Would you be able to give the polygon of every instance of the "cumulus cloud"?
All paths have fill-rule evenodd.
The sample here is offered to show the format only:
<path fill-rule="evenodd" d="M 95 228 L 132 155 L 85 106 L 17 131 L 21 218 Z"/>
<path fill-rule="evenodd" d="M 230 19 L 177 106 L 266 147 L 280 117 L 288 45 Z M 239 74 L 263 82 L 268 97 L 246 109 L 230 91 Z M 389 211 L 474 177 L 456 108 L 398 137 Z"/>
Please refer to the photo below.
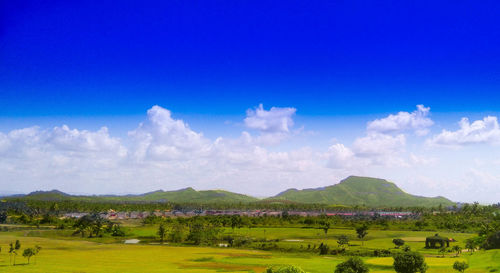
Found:
<path fill-rule="evenodd" d="M 1 134 L 0 141 L 0 170 L 2 186 L 14 185 L 11 190 L 19 191 L 28 188 L 32 190 L 37 189 L 66 188 L 73 189 L 82 186 L 91 185 L 117 171 L 117 167 L 122 165 L 127 156 L 127 150 L 121 143 L 120 139 L 110 136 L 106 127 L 96 131 L 71 129 L 66 125 L 43 130 L 38 127 L 32 127 L 13 130 L 6 134 Z"/>
<path fill-rule="evenodd" d="M 55 127 L 52 131 L 48 133 L 46 141 L 55 148 L 53 149 L 77 152 L 89 152 L 117 151 L 121 155 L 125 155 L 126 149 L 121 146 L 119 139 L 110 137 L 107 127 L 103 127 L 99 130 L 95 132 L 84 130 L 70 129 L 66 124 L 61 127 Z"/>
<path fill-rule="evenodd" d="M 175 159 L 187 158 L 193 153 L 199 156 L 208 152 L 210 148 L 209 141 L 203 137 L 203 134 L 193 131 L 185 121 L 173 119 L 170 111 L 161 107 L 156 105 L 147 111 L 147 120 L 139 125 L 137 129 L 129 132 L 129 136 L 134 140 L 135 148 L 134 154 L 137 159 L 145 159 L 149 158 L 170 160 Z"/>
<path fill-rule="evenodd" d="M 406 137 L 402 134 L 394 136 L 390 135 L 375 133 L 371 133 L 366 136 L 361 138 L 357 138 L 354 142 L 353 149 L 358 156 L 363 156 L 367 157 L 374 156 L 378 156 L 388 154 L 394 154 L 398 152 L 402 151 L 406 143 Z"/>
<path fill-rule="evenodd" d="M 412 131 L 419 135 L 425 135 L 428 131 L 428 127 L 433 126 L 433 121 L 427 117 L 431 108 L 421 105 L 417 105 L 417 110 L 411 113 L 407 112 L 400 112 L 395 115 L 390 115 L 384 118 L 374 120 L 367 123 L 367 133 L 365 136 L 356 138 L 350 149 L 342 144 L 336 144 L 330 147 L 328 153 L 328 166 L 332 168 L 338 168 L 349 167 L 358 169 L 373 165 L 396 166 L 409 166 L 410 163 L 417 163 L 416 157 L 412 158 L 406 158 L 405 152 L 406 142 L 406 132 Z M 419 164 L 424 160 L 418 160 Z"/>
<path fill-rule="evenodd" d="M 411 113 L 402 111 L 395 115 L 392 114 L 384 118 L 374 120 L 368 123 L 367 128 L 368 132 L 383 133 L 394 133 L 406 131 L 414 131 L 417 135 L 422 136 L 428 134 L 429 130 L 428 128 L 435 123 L 428 117 L 430 111 L 430 107 L 426 107 L 422 105 L 417 105 L 417 109 Z"/>
<path fill-rule="evenodd" d="M 21 129 L 13 130 L 6 135 L 0 133 L 0 150 L 4 156 L 20 156 L 24 155 L 26 156 L 41 153 L 45 153 L 56 152 L 73 156 L 78 155 L 101 154 L 112 153 L 121 157 L 126 156 L 127 151 L 121 144 L 120 140 L 110 136 L 107 127 L 103 127 L 99 130 L 94 132 L 86 130 L 70 129 L 66 124 L 61 127 L 55 127 L 51 130 L 42 130 L 38 127 L 32 127 Z"/>
<path fill-rule="evenodd" d="M 303 188 L 330 185 L 349 175 L 366 175 L 392 178 L 394 173 L 401 172 L 401 166 L 435 167 L 437 160 L 424 154 L 415 155 L 406 151 L 407 133 L 410 129 L 392 130 L 367 130 L 367 134 L 354 139 L 352 145 L 336 143 L 325 149 L 305 147 L 284 148 L 289 145 L 267 147 L 265 138 L 277 139 L 283 136 L 292 137 L 294 108 L 273 108 L 265 111 L 262 106 L 248 112 L 245 121 L 247 127 L 258 131 L 257 135 L 244 131 L 236 138 L 222 136 L 211 140 L 189 126 L 186 121 L 174 118 L 170 110 L 155 106 L 148 110 L 146 118 L 123 139 L 112 136 L 106 127 L 96 130 L 85 130 L 63 126 L 46 129 L 31 127 L 0 133 L 0 171 L 3 190 L 25 191 L 57 188 L 64 191 L 87 193 L 107 193 L 142 192 L 159 189 L 175 189 L 191 186 L 201 189 L 219 188 L 262 196 L 279 192 L 289 187 Z M 481 131 L 480 138 L 492 143 L 498 127 L 497 121 L 486 117 L 482 122 L 485 126 L 465 123 L 460 130 L 470 132 L 461 134 L 469 139 L 477 139 L 472 132 Z M 409 126 L 414 129 L 423 127 Z"/>
<path fill-rule="evenodd" d="M 327 153 L 328 161 L 327 165 L 334 169 L 340 169 L 347 168 L 351 167 L 356 159 L 353 151 L 344 145 L 340 143 L 335 144 L 330 146 Z"/>
<path fill-rule="evenodd" d="M 491 144 L 500 144 L 500 130 L 497 117 L 493 116 L 487 116 L 481 120 L 477 120 L 471 123 L 468 118 L 462 118 L 459 124 L 459 129 L 455 131 L 444 130 L 439 134 L 428 140 L 427 143 L 431 145 L 450 146 L 461 146 L 471 144 L 478 144 L 482 143 Z"/>
<path fill-rule="evenodd" d="M 269 110 L 265 110 L 261 103 L 255 110 L 249 109 L 247 111 L 247 116 L 244 121 L 246 126 L 251 129 L 257 130 L 261 132 L 270 133 L 289 133 L 291 128 L 294 124 L 292 118 L 297 109 L 289 107 L 283 108 L 277 107 L 273 107 Z"/>

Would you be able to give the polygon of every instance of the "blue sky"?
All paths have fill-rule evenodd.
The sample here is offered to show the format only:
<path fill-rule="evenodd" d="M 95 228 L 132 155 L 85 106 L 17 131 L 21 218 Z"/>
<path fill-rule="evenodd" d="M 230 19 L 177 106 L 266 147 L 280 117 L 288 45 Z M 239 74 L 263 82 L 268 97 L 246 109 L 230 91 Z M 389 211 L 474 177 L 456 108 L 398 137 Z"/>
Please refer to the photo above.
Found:
<path fill-rule="evenodd" d="M 55 188 L 86 192 L 133 192 L 181 187 L 242 189 L 241 185 L 250 181 L 230 181 L 259 167 L 233 162 L 236 156 L 248 157 L 250 152 L 258 159 L 269 157 L 264 164 L 275 167 L 250 177 L 264 185 L 272 180 L 275 186 L 262 190 L 243 187 L 249 193 L 262 196 L 276 193 L 288 187 L 309 187 L 335 183 L 344 175 L 359 174 L 388 178 L 419 194 L 445 195 L 437 185 L 453 187 L 458 183 L 463 190 L 449 197 L 457 200 L 493 202 L 495 197 L 479 191 L 476 198 L 467 195 L 468 186 L 481 185 L 495 189 L 500 180 L 495 163 L 478 161 L 498 155 L 495 122 L 483 118 L 497 116 L 500 111 L 500 55 L 497 50 L 500 40 L 499 4 L 495 1 L 442 1 L 401 2 L 295 1 L 217 1 L 192 3 L 184 1 L 131 1 L 127 3 L 97 2 L 73 3 L 66 1 L 8 1 L 2 3 L 0 25 L 0 132 L 7 143 L 3 151 L 5 158 L 30 143 L 33 149 L 54 159 L 56 172 L 21 172 L 22 167 L 34 169 L 45 167 L 34 164 L 33 150 L 19 163 L 0 164 L 4 176 L 22 182 L 6 191 L 14 192 Z M 113 146 L 107 153 L 115 153 L 123 147 L 123 158 L 106 158 L 116 172 L 140 167 L 131 158 L 146 141 L 150 151 L 138 157 L 153 171 L 141 175 L 139 170 L 125 178 L 111 171 L 96 171 L 100 166 L 71 163 L 75 156 L 90 160 L 97 157 L 96 149 Z M 366 153 L 362 141 L 380 141 L 387 135 L 398 147 L 389 155 Z M 154 131 L 176 121 L 188 125 L 180 135 L 197 143 L 195 147 L 174 141 L 171 135 Z M 181 171 L 164 179 L 155 166 L 176 166 L 207 167 L 198 176 Z M 219 157 L 221 165 L 233 163 L 231 171 L 222 172 L 195 160 L 202 149 L 202 158 Z M 392 123 L 390 114 L 398 118 L 398 130 L 370 129 L 366 126 L 379 118 Z M 468 131 L 457 124 L 463 117 L 483 122 L 484 128 Z M 337 144 L 345 146 L 343 161 L 356 162 L 332 167 L 331 153 L 339 152 Z M 61 147 L 53 143 L 57 135 L 77 141 L 78 156 L 67 140 Z M 165 153 L 191 153 L 192 158 L 158 157 L 158 146 Z M 246 121 L 256 113 L 262 103 L 263 107 L 257 125 Z M 35 131 L 14 137 L 16 131 L 38 125 Z M 410 125 L 412 118 L 419 122 L 430 119 L 433 125 Z M 131 131 L 141 131 L 141 140 L 131 138 Z M 105 182 L 109 187 L 97 187 L 89 180 Z M 410 165 L 410 160 L 427 163 L 426 167 Z M 314 183 L 305 178 L 313 172 L 318 173 Z M 418 112 L 416 105 L 430 107 L 430 111 Z M 163 118 L 163 124 L 152 121 L 156 113 Z M 442 130 L 457 133 L 445 140 Z M 68 180 L 82 181 L 80 188 L 69 184 Z M 242 141 L 244 132 L 251 134 L 252 141 Z M 452 148 L 430 148 L 433 144 Z M 399 164 L 386 158 L 400 158 Z M 85 171 L 99 173 L 94 178 Z M 216 146 L 219 137 L 225 145 Z M 430 160 L 415 160 L 416 155 Z M 195 137 L 190 133 L 203 135 L 203 139 Z M 106 133 L 97 133 L 104 125 Z M 147 142 L 143 134 L 153 136 Z M 141 121 L 150 127 L 140 128 Z M 228 156 L 230 150 L 241 151 Z M 292 171 L 283 166 L 296 166 Z M 211 180 L 202 179 L 209 173 Z M 53 179 L 64 174 L 65 179 Z"/>

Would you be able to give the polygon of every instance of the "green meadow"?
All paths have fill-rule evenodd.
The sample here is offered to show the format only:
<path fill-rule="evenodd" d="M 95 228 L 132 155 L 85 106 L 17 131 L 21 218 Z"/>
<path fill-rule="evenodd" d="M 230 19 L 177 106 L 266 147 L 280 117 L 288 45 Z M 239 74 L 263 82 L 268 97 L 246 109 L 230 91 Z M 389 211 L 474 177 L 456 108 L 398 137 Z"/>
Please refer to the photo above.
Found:
<path fill-rule="evenodd" d="M 425 236 L 434 235 L 430 232 L 417 231 L 369 230 L 363 241 L 356 239 L 354 230 L 346 229 L 330 229 L 326 235 L 321 229 L 305 228 L 258 228 L 224 229 L 224 234 L 257 238 L 265 238 L 269 241 L 274 241 L 282 249 L 289 249 L 289 251 L 267 251 L 248 249 L 160 244 L 154 239 L 157 229 L 156 225 L 140 225 L 128 224 L 126 238 L 107 237 L 97 238 L 83 238 L 72 235 L 70 230 L 36 229 L 20 226 L 14 231 L 0 232 L 0 272 L 187 272 L 264 272 L 269 265 L 296 265 L 308 272 L 333 272 L 336 265 L 345 260 L 347 256 L 329 255 L 320 256 L 316 251 L 295 251 L 323 243 L 335 248 L 338 235 L 347 235 L 350 239 L 349 250 L 357 250 L 388 249 L 393 248 L 392 239 L 403 238 L 411 248 L 424 254 L 429 268 L 428 272 L 455 272 L 451 267 L 456 260 L 467 260 L 471 267 L 465 272 L 500 272 L 500 250 L 478 251 L 473 254 L 464 252 L 458 257 L 453 253 L 445 253 L 445 258 L 436 250 L 424 249 Z M 27 259 L 20 254 L 15 257 L 17 265 L 11 265 L 14 257 L 8 254 L 8 243 L 19 240 L 23 249 L 40 245 L 43 250 L 27 264 Z M 395 272 L 392 268 L 393 257 L 362 257 L 372 272 Z M 450 244 L 464 246 L 464 240 L 475 235 L 467 233 L 448 233 L 444 232 L 439 234 L 453 238 L 458 242 Z M 124 244 L 123 240 L 137 237 L 141 242 L 137 244 Z"/>

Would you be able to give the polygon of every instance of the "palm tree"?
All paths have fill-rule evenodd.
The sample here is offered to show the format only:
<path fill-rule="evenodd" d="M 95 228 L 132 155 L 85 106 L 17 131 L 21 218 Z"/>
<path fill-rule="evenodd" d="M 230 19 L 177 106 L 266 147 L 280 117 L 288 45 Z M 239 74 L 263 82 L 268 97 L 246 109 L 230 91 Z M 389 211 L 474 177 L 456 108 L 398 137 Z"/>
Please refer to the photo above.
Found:
<path fill-rule="evenodd" d="M 451 249 L 456 253 L 456 256 L 457 258 L 462 251 L 462 248 L 460 246 L 456 245 Z"/>
<path fill-rule="evenodd" d="M 36 244 L 34 249 L 35 251 L 34 255 L 35 257 L 35 265 L 37 262 L 36 255 L 38 255 L 38 254 L 42 248 L 40 247 L 42 246 L 37 245 Z"/>
<path fill-rule="evenodd" d="M 10 260 L 9 264 L 12 264 L 12 254 L 14 253 L 15 249 L 13 244 L 12 241 L 9 245 L 9 252 Z"/>
<path fill-rule="evenodd" d="M 16 263 L 16 256 L 18 255 L 17 251 L 20 250 L 21 246 L 20 242 L 21 241 L 17 240 L 15 242 L 14 250 L 15 249 L 13 253 L 14 253 L 14 266 Z"/>

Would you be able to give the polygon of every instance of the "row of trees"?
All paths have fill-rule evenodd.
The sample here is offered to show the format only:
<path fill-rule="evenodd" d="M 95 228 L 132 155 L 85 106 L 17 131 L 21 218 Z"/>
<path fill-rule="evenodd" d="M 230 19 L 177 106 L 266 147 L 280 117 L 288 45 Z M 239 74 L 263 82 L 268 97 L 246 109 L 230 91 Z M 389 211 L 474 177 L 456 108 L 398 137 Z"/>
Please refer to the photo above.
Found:
<path fill-rule="evenodd" d="M 19 240 L 16 240 L 13 244 L 12 241 L 9 245 L 9 255 L 10 257 L 9 264 L 16 265 L 16 257 L 20 254 L 21 244 Z M 42 248 L 38 245 L 35 245 L 35 247 L 29 248 L 25 248 L 22 253 L 23 257 L 27 258 L 29 265 L 31 257 L 36 257 Z M 1 247 L 0 250 L 1 252 Z M 35 262 L 36 264 L 36 259 Z"/>
<path fill-rule="evenodd" d="M 125 236 L 125 232 L 123 231 L 118 223 L 114 223 L 108 220 L 103 218 L 98 214 L 90 214 L 82 217 L 77 220 L 74 224 L 74 228 L 76 229 L 74 234 L 79 234 L 83 237 L 88 236 L 89 238 L 96 237 L 102 237 L 102 233 L 108 233 L 114 236 Z"/>
<path fill-rule="evenodd" d="M 265 204 L 265 208 L 280 210 L 284 211 L 282 217 L 240 217 L 236 223 L 231 220 L 231 216 L 213 216 L 221 221 L 223 226 L 241 227 L 266 226 L 305 226 L 322 228 L 326 234 L 330 226 L 357 227 L 364 222 L 369 224 L 373 229 L 425 230 L 448 230 L 464 232 L 478 232 L 486 226 L 495 230 L 500 230 L 500 209 L 495 206 L 483 206 L 475 204 L 466 204 L 459 208 L 453 208 L 449 210 L 442 208 L 392 208 L 396 210 L 410 210 L 418 214 L 418 219 L 411 217 L 399 219 L 376 216 L 367 216 L 347 217 L 333 216 L 305 217 L 294 215 L 289 215 L 286 211 L 295 209 L 314 210 L 347 210 L 352 211 L 356 208 L 340 206 L 335 207 L 323 205 L 318 207 L 313 204 L 308 204 L 301 208 L 295 208 L 296 204 L 281 204 L 275 208 L 269 204 Z M 63 212 L 102 212 L 112 209 L 119 211 L 149 211 L 169 209 L 192 210 L 201 210 L 211 207 L 206 204 L 183 204 L 144 202 L 104 202 L 72 201 L 68 200 L 55 202 L 50 201 L 26 200 L 18 199 L 0 203 L 0 223 L 8 221 L 15 223 L 38 225 L 48 224 L 62 226 L 68 225 L 57 217 Z M 251 204 L 218 204 L 225 208 L 232 209 L 253 209 Z"/>

